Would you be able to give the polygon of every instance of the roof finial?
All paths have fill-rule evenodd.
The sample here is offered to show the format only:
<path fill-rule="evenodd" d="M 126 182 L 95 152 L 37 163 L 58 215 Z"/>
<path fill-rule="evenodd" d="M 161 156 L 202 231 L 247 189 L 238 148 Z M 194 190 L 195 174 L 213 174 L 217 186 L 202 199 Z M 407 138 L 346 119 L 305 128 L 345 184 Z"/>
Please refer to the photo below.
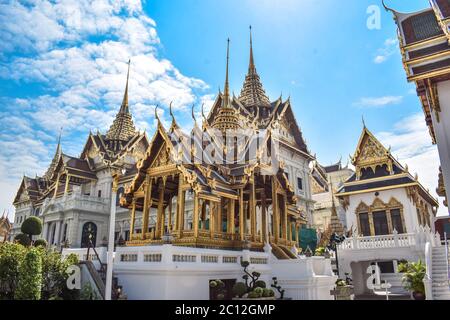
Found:
<path fill-rule="evenodd" d="M 203 118 L 205 122 L 207 121 L 207 117 L 205 116 L 204 109 L 204 103 L 202 103 L 201 111 L 202 115 Z"/>
<path fill-rule="evenodd" d="M 363 128 L 366 128 L 366 123 L 365 122 L 364 115 L 362 115 L 362 120 Z"/>
<path fill-rule="evenodd" d="M 171 101 L 169 107 L 170 115 L 172 118 L 172 126 L 176 125 L 176 121 L 173 113 L 172 107 L 173 101 Z"/>
<path fill-rule="evenodd" d="M 249 68 L 249 72 L 253 70 L 255 70 L 254 59 L 253 54 L 252 37 L 252 27 L 251 25 L 249 26 L 250 32 L 250 55 Z"/>
<path fill-rule="evenodd" d="M 155 108 L 154 113 L 155 111 L 155 117 L 158 121 L 158 124 L 160 122 L 160 118 L 159 118 L 157 110 L 158 110 L 159 105 L 156 105 Z"/>
<path fill-rule="evenodd" d="M 128 88 L 130 69 L 131 59 L 129 59 L 128 63 L 128 67 L 126 85 L 123 100 L 121 107 L 119 112 L 124 113 L 129 113 L 128 100 Z"/>
<path fill-rule="evenodd" d="M 390 11 L 391 12 L 395 15 L 397 12 L 391 8 L 390 8 L 385 4 L 385 0 L 382 0 L 382 4 L 384 8 L 386 11 Z"/>
<path fill-rule="evenodd" d="M 229 88 L 229 48 L 230 40 L 228 37 L 227 44 L 227 53 L 226 72 L 226 76 L 224 93 L 224 97 L 223 106 L 227 107 L 229 104 L 230 93 Z"/>
<path fill-rule="evenodd" d="M 195 124 L 197 121 L 195 117 L 194 110 L 195 105 L 193 103 L 191 109 L 191 114 L 192 118 L 194 121 Z"/>

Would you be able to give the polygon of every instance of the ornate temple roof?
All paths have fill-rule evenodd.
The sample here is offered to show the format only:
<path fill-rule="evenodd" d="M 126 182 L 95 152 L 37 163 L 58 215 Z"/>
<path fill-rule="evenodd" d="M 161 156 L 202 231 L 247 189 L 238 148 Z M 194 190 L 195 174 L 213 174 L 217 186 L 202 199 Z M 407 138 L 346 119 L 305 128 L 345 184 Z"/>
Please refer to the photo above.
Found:
<path fill-rule="evenodd" d="M 129 60 L 126 84 L 123 100 L 119 112 L 118 112 L 114 121 L 106 135 L 106 140 L 117 141 L 127 141 L 136 134 L 136 130 L 133 122 L 131 113 L 129 112 L 128 99 L 128 89 L 130 66 L 130 62 Z"/>
<path fill-rule="evenodd" d="M 417 189 L 421 196 L 434 206 L 439 206 L 438 201 L 422 186 L 418 180 L 418 176 L 413 177 L 408 171 L 408 167 L 404 167 L 394 158 L 389 149 L 385 148 L 377 138 L 364 126 L 355 153 L 352 159 L 352 163 L 355 167 L 356 171 L 343 185 L 338 191 L 336 196 L 341 197 L 353 194 L 357 194 L 404 187 L 413 187 Z"/>
<path fill-rule="evenodd" d="M 220 130 L 224 132 L 227 130 L 235 130 L 240 128 L 237 112 L 231 105 L 230 97 L 229 80 L 229 45 L 230 41 L 228 38 L 227 45 L 227 55 L 226 70 L 225 89 L 222 101 L 222 104 L 218 111 L 218 113 L 214 120 L 212 124 L 213 127 Z"/>
<path fill-rule="evenodd" d="M 245 78 L 244 84 L 240 94 L 239 99 L 245 107 L 265 107 L 270 108 L 271 104 L 267 95 L 266 94 L 255 66 L 253 52 L 252 40 L 251 27 L 250 28 L 250 56 L 248 72 Z"/>

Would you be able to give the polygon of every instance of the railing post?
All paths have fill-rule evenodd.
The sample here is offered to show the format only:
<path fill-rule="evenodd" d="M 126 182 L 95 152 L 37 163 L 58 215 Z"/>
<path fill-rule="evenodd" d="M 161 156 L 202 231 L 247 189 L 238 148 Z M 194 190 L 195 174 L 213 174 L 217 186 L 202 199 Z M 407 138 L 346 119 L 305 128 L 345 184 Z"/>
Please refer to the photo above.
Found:
<path fill-rule="evenodd" d="M 432 271 L 432 251 L 431 244 L 432 243 L 428 242 L 425 245 L 425 256 L 426 270 L 426 274 L 423 280 L 425 291 L 426 299 L 429 300 L 433 300 L 432 283 L 431 273 Z"/>
<path fill-rule="evenodd" d="M 394 242 L 394 246 L 397 247 L 401 246 L 399 244 L 399 239 L 398 232 L 395 228 L 393 231 Z"/>
<path fill-rule="evenodd" d="M 358 249 L 358 235 L 356 234 L 354 235 L 352 241 L 353 239 L 353 249 Z"/>

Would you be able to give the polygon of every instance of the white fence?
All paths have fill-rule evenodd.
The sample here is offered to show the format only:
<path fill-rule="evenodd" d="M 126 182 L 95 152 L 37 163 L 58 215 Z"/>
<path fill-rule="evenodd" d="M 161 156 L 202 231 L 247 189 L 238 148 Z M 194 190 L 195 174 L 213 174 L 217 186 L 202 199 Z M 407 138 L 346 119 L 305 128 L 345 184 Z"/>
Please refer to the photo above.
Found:
<path fill-rule="evenodd" d="M 424 248 L 426 243 L 429 242 L 434 246 L 441 246 L 440 235 L 437 233 L 433 234 L 429 227 L 420 227 L 415 233 L 398 234 L 394 229 L 394 233 L 389 235 L 371 236 L 357 236 L 345 239 L 338 247 L 338 250 L 344 251 L 349 250 L 363 250 L 372 249 L 395 248 L 408 248 L 415 247 L 419 249 Z"/>

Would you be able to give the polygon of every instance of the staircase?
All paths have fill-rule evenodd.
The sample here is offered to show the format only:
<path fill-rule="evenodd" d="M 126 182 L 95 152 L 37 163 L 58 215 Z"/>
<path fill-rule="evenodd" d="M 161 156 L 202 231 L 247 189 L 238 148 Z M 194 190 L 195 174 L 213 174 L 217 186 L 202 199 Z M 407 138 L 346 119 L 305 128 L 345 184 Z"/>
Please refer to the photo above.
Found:
<path fill-rule="evenodd" d="M 100 265 L 99 270 L 90 270 L 91 274 L 93 273 L 97 273 L 96 277 L 100 278 L 102 283 L 98 286 L 102 295 L 104 299 L 105 295 L 105 290 L 107 271 L 107 264 L 102 262 L 91 240 L 89 242 L 87 253 L 87 260 L 90 256 L 89 253 L 92 248 Z M 123 287 L 119 284 L 118 280 L 113 271 L 112 279 L 111 300 L 126 300 L 126 296 L 123 292 Z M 92 265 L 93 266 L 92 261 L 89 261 Z"/>
<path fill-rule="evenodd" d="M 445 250 L 447 249 L 444 245 L 440 247 L 434 247 L 432 253 L 432 275 L 431 273 L 433 296 L 434 300 L 450 300 L 450 293 L 449 280 L 447 258 Z"/>

